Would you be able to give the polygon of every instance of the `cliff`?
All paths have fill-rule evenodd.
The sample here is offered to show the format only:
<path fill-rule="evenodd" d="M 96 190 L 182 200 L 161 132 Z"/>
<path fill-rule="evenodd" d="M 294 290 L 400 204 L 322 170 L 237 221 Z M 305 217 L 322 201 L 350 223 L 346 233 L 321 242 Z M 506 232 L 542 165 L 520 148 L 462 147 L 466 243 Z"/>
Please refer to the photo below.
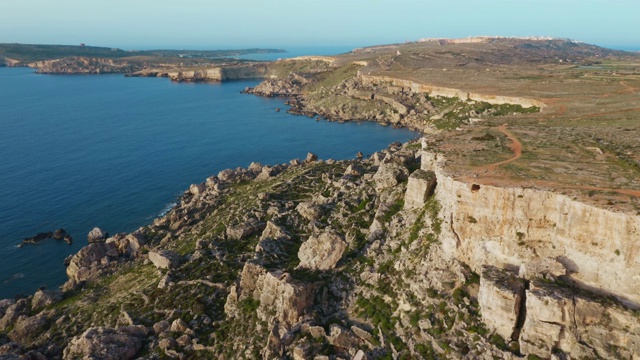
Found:
<path fill-rule="evenodd" d="M 202 68 L 188 68 L 182 69 L 178 68 L 158 69 L 151 68 L 137 71 L 130 75 L 136 77 L 165 77 L 177 82 L 216 82 L 264 78 L 267 73 L 267 65 L 257 63 L 255 64 L 226 66 L 222 67 Z"/>

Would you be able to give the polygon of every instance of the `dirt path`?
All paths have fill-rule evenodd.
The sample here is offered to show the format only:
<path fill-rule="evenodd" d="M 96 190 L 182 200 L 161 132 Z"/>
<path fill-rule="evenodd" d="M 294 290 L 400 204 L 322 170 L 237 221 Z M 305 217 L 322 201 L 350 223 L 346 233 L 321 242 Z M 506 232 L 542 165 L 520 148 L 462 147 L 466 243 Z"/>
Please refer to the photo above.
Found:
<path fill-rule="evenodd" d="M 523 148 L 521 143 L 511 132 L 506 129 L 507 125 L 503 123 L 503 125 L 496 128 L 496 129 L 504 134 L 511 141 L 511 145 L 509 146 L 514 153 L 512 157 L 506 160 L 484 166 L 480 170 L 494 171 L 496 167 L 510 163 L 517 160 L 521 157 L 522 153 L 522 148 Z"/>
<path fill-rule="evenodd" d="M 465 182 L 477 182 L 486 185 L 502 186 L 507 185 L 514 185 L 514 181 L 507 178 L 495 175 L 489 175 L 488 172 L 492 172 L 499 166 L 507 164 L 517 160 L 521 157 L 523 147 L 521 143 L 511 132 L 506 129 L 507 125 L 505 124 L 496 128 L 512 141 L 510 147 L 514 154 L 511 158 L 498 162 L 477 168 L 477 173 L 473 178 L 466 176 L 459 179 Z M 547 180 L 527 179 L 524 182 L 533 186 L 560 189 L 593 190 L 598 191 L 606 191 L 615 192 L 624 195 L 628 195 L 636 197 L 640 197 L 640 190 L 604 188 L 600 187 L 585 185 L 575 185 L 565 184 Z M 478 181 L 478 176 L 482 179 Z"/>
<path fill-rule="evenodd" d="M 632 94 L 637 92 L 640 88 L 631 86 L 626 84 L 624 81 L 620 81 L 620 85 L 624 87 L 626 89 L 624 89 L 619 93 L 624 94 Z"/>

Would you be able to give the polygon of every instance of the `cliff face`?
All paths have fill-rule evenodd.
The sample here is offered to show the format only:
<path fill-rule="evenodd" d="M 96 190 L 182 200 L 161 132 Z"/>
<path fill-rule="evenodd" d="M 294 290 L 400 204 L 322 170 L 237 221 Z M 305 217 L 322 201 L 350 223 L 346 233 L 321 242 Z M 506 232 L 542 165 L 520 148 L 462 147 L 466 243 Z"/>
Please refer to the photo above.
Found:
<path fill-rule="evenodd" d="M 266 65 L 258 64 L 250 64 L 248 65 L 241 65 L 220 67 L 185 69 L 184 70 L 171 68 L 167 69 L 162 69 L 150 68 L 135 72 L 130 76 L 143 77 L 166 77 L 177 82 L 216 82 L 251 79 L 257 79 L 265 77 L 267 70 Z"/>
<path fill-rule="evenodd" d="M 478 272 L 485 265 L 516 269 L 538 260 L 547 258 L 556 260 L 563 265 L 571 279 L 581 286 L 612 295 L 633 306 L 640 305 L 640 216 L 610 211 L 575 201 L 564 195 L 546 191 L 518 188 L 505 188 L 486 185 L 475 185 L 457 181 L 444 173 L 433 155 L 428 153 L 423 156 L 423 167 L 436 172 L 438 180 L 438 190 L 436 195 L 443 208 L 444 231 L 443 244 L 446 253 L 466 263 Z"/>

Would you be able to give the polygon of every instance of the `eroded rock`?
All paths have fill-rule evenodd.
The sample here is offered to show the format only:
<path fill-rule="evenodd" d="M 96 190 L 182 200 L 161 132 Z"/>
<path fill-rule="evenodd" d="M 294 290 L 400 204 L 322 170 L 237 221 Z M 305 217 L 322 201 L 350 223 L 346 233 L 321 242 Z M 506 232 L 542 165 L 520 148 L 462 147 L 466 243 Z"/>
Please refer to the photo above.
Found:
<path fill-rule="evenodd" d="M 93 243 L 104 242 L 108 237 L 108 233 L 106 232 L 102 229 L 98 227 L 93 228 L 88 234 L 87 238 L 89 243 Z"/>
<path fill-rule="evenodd" d="M 142 342 L 140 338 L 128 335 L 114 329 L 105 327 L 93 327 L 88 329 L 82 334 L 71 339 L 63 353 L 63 359 L 68 360 L 80 358 L 89 359 L 114 360 L 124 360 L 133 359 L 142 346 Z"/>
<path fill-rule="evenodd" d="M 347 243 L 337 234 L 332 232 L 325 232 L 319 235 L 311 237 L 301 245 L 298 254 L 301 268 L 307 268 L 313 270 L 329 270 L 333 269 L 342 257 L 344 251 L 347 247 Z"/>
<path fill-rule="evenodd" d="M 424 206 L 429 196 L 432 195 L 436 185 L 436 177 L 435 172 L 418 169 L 411 174 L 408 179 L 407 188 L 405 195 L 404 208 L 407 209 L 411 209 L 420 208 Z"/>
<path fill-rule="evenodd" d="M 180 257 L 174 252 L 166 250 L 161 250 L 159 251 L 150 251 L 148 255 L 151 262 L 159 269 L 172 269 L 178 266 L 180 261 Z"/>
<path fill-rule="evenodd" d="M 485 266 L 482 271 L 478 296 L 478 300 L 481 308 L 482 318 L 487 326 L 508 341 L 514 336 L 517 326 L 518 316 L 521 310 L 521 304 L 524 300 L 525 282 L 508 271 L 489 266 Z"/>

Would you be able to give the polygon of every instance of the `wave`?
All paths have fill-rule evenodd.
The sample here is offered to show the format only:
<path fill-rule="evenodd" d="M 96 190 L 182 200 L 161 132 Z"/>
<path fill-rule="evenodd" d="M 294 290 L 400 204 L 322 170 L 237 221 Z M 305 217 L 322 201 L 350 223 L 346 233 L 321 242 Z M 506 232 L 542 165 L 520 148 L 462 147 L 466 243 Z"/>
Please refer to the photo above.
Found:
<path fill-rule="evenodd" d="M 164 216 L 172 209 L 178 204 L 175 202 L 171 202 L 167 204 L 158 215 L 159 217 L 163 217 Z"/>

